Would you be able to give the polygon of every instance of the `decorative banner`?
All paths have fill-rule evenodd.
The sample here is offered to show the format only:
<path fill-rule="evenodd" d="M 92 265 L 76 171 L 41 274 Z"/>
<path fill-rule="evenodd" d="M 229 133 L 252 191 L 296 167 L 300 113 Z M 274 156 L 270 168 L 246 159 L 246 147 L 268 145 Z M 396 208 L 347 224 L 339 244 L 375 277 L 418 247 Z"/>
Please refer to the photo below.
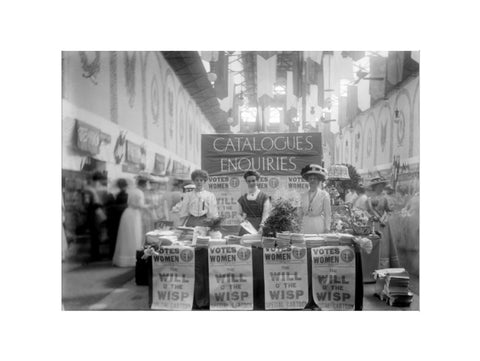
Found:
<path fill-rule="evenodd" d="M 76 120 L 76 124 L 77 146 L 81 151 L 87 152 L 92 155 L 96 155 L 100 152 L 99 147 L 100 149 L 101 137 L 101 133 L 100 129 L 96 128 L 78 120 Z"/>
<path fill-rule="evenodd" d="M 239 309 L 248 310 L 253 310 L 253 282 L 252 259 L 252 251 L 251 247 L 245 247 L 237 245 L 231 245 L 229 246 L 212 246 L 208 248 L 209 266 L 210 309 L 211 310 L 235 310 Z"/>
<path fill-rule="evenodd" d="M 165 156 L 161 155 L 162 154 L 155 153 L 153 173 L 159 175 L 163 174 L 166 170 L 165 165 Z"/>
<path fill-rule="evenodd" d="M 238 215 L 239 206 L 237 201 L 243 194 L 247 193 L 248 188 L 243 176 L 235 176 L 225 175 L 223 176 L 210 176 L 205 188 L 214 194 L 217 200 L 219 214 L 223 219 L 222 224 L 225 226 L 232 226 L 241 224 Z M 258 182 L 258 188 L 264 192 L 273 199 L 275 199 L 281 196 L 285 197 L 295 192 L 298 197 L 301 192 L 307 191 L 309 187 L 307 182 L 305 182 L 301 176 L 261 176 Z"/>
<path fill-rule="evenodd" d="M 142 162 L 142 153 L 141 146 L 127 140 L 126 143 L 126 161 L 130 163 L 139 164 L 143 163 Z"/>
<path fill-rule="evenodd" d="M 304 309 L 308 301 L 308 282 L 307 259 L 307 251 L 305 247 L 290 246 L 285 248 L 264 248 L 264 272 L 265 294 L 265 309 Z"/>
<path fill-rule="evenodd" d="M 190 179 L 190 168 L 184 165 L 181 162 L 174 160 L 173 161 L 172 175 L 180 179 Z"/>
<path fill-rule="evenodd" d="M 241 175 L 248 170 L 257 170 L 263 175 L 299 175 L 302 168 L 310 163 L 321 164 L 322 158 L 322 140 L 321 133 L 267 133 L 263 134 L 202 134 L 202 168 L 212 175 L 234 174 Z"/>
<path fill-rule="evenodd" d="M 152 256 L 152 309 L 181 310 L 191 310 L 193 304 L 195 272 L 195 257 L 194 248 L 181 246 L 168 246 L 162 247 L 158 250 L 159 255 Z"/>
<path fill-rule="evenodd" d="M 312 273 L 312 288 L 314 301 L 321 310 L 354 310 L 355 306 L 355 279 L 356 275 L 355 264 L 355 253 L 351 246 L 325 246 L 311 249 Z"/>

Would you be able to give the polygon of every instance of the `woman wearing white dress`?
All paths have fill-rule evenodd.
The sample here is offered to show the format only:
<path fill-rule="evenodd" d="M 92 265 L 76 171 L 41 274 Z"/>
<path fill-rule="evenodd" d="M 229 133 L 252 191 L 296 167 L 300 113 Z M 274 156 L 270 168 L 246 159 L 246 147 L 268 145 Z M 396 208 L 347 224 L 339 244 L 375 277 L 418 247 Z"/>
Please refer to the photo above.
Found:
<path fill-rule="evenodd" d="M 113 257 L 113 265 L 120 267 L 133 267 L 136 263 L 136 251 L 142 248 L 144 240 L 144 231 L 142 219 L 142 210 L 147 209 L 149 206 L 145 204 L 144 192 L 138 188 L 135 188 L 128 190 L 128 207 L 122 214 L 119 226 L 115 251 Z M 142 187 L 142 184 L 147 181 L 141 177 L 137 181 L 137 186 Z"/>
<path fill-rule="evenodd" d="M 326 180 L 327 172 L 323 167 L 315 164 L 310 164 L 302 169 L 301 174 L 304 179 L 309 183 L 309 191 L 301 195 L 300 219 L 302 220 L 301 225 L 301 232 L 305 234 L 318 234 L 330 232 L 331 214 L 330 195 L 323 189 L 322 184 Z"/>

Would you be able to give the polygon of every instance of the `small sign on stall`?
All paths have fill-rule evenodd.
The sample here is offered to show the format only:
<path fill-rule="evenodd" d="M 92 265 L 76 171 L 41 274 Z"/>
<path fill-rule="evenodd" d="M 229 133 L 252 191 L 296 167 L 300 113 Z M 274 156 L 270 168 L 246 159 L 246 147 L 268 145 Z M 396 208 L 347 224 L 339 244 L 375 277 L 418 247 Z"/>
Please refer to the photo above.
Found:
<path fill-rule="evenodd" d="M 284 248 L 264 248 L 264 271 L 265 293 L 265 309 L 304 309 L 308 301 L 308 282 L 307 259 L 307 252 L 306 247 L 289 246 Z"/>
<path fill-rule="evenodd" d="M 324 246 L 311 249 L 312 273 L 312 288 L 314 301 L 321 310 L 354 310 L 355 306 L 355 284 L 356 280 L 355 257 L 355 253 L 352 247 L 348 246 Z"/>
<path fill-rule="evenodd" d="M 252 258 L 252 248 L 238 245 L 222 245 L 220 246 L 210 246 L 208 251 L 209 265 L 210 308 L 210 310 L 239 310 L 237 309 L 249 310 L 253 310 L 253 281 Z"/>
<path fill-rule="evenodd" d="M 159 249 L 158 254 L 152 256 L 152 285 L 153 289 L 152 296 L 152 309 L 175 310 L 191 310 L 193 305 L 195 273 L 195 255 L 194 248 L 182 246 L 166 246 Z"/>

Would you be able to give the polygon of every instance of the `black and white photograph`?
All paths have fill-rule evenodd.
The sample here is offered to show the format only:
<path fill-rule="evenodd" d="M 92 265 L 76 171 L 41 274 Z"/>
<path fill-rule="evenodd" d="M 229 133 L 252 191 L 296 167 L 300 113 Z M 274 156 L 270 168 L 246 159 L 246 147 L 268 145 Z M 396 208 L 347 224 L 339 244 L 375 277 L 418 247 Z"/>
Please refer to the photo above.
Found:
<path fill-rule="evenodd" d="M 474 3 L 463 0 L 434 2 L 369 0 L 311 1 L 214 0 L 169 2 L 147 0 L 107 2 L 92 0 L 55 2 L 26 0 L 2 6 L 2 136 L 3 235 L 2 282 L 2 360 L 60 359 L 77 360 L 277 360 L 466 359 L 475 359 L 478 287 L 476 283 L 479 248 L 476 180 L 480 178 L 477 158 L 478 44 L 479 23 Z"/>
<path fill-rule="evenodd" d="M 418 311 L 420 302 L 419 225 L 420 193 L 420 50 L 391 51 L 200 51 L 62 51 L 62 193 L 63 197 L 62 302 L 63 310 L 225 310 Z"/>

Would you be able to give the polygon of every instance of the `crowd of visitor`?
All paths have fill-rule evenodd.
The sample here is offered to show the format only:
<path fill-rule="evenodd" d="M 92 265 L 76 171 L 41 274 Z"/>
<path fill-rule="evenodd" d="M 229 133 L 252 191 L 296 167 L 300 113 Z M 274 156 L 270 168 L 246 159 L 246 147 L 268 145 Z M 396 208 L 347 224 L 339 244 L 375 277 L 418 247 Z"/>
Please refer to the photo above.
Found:
<path fill-rule="evenodd" d="M 124 267 L 134 266 L 136 261 L 135 252 L 143 246 L 145 233 L 166 226 L 174 227 L 183 226 L 192 227 L 205 224 L 205 221 L 220 218 L 215 195 L 205 189 L 205 184 L 208 180 L 208 172 L 199 169 L 192 172 L 190 180 L 174 179 L 141 173 L 135 179 L 135 185 L 123 178 L 117 180 L 112 187 L 108 187 L 107 177 L 102 172 L 95 172 L 83 193 L 87 224 L 90 238 L 90 261 L 97 261 L 101 259 L 100 244 L 105 243 L 109 246 L 109 257 L 115 266 Z M 401 210 L 405 212 L 418 211 L 415 201 L 419 195 L 410 196 L 404 187 L 398 185 L 395 190 L 386 179 L 379 177 L 371 179 L 367 185 L 359 184 L 354 188 L 347 189 L 342 195 L 324 187 L 328 176 L 324 168 L 313 163 L 301 169 L 301 175 L 309 185 L 309 190 L 301 194 L 299 212 L 302 233 L 311 234 L 319 234 L 329 232 L 332 218 L 332 206 L 339 203 L 368 212 L 381 227 L 391 212 Z M 247 171 L 243 176 L 248 187 L 247 192 L 238 199 L 239 222 L 246 223 L 260 234 L 272 208 L 271 198 L 257 187 L 261 175 L 255 171 Z M 247 233 L 245 227 L 240 227 L 240 235 Z"/>

